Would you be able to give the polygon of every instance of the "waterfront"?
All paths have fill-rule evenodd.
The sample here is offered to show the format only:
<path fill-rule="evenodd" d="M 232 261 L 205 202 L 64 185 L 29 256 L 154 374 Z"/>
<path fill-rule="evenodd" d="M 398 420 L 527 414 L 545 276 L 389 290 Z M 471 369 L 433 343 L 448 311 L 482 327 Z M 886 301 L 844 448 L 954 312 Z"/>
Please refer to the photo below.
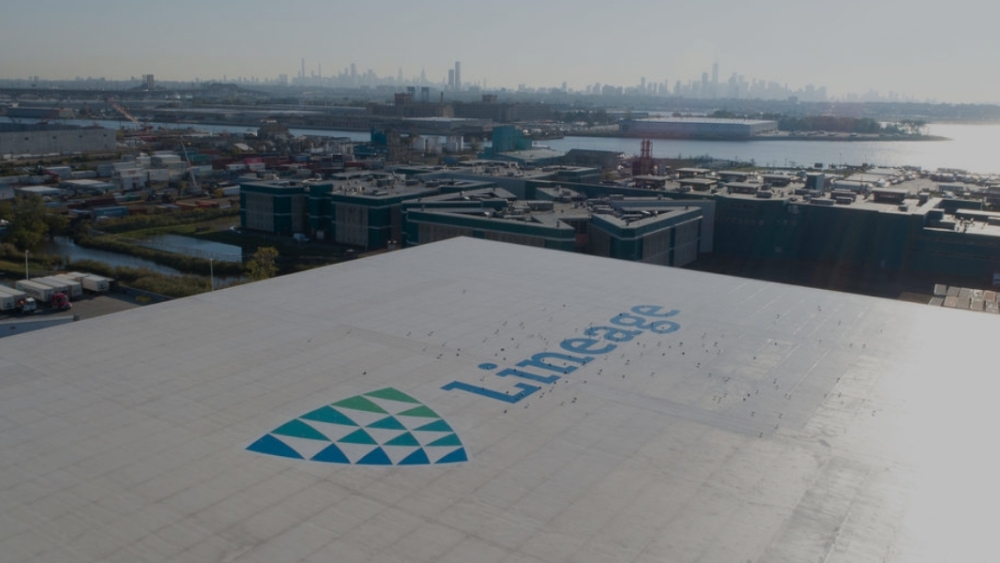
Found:
<path fill-rule="evenodd" d="M 238 246 L 173 234 L 161 234 L 136 241 L 141 246 L 199 258 L 230 262 L 243 262 L 242 249 Z M 47 254 L 63 256 L 71 261 L 84 260 L 93 260 L 103 262 L 113 267 L 123 266 L 148 269 L 167 274 L 181 274 L 178 270 L 142 258 L 110 251 L 79 246 L 71 238 L 58 236 L 44 245 L 44 250 Z"/>
<path fill-rule="evenodd" d="M 916 166 L 928 170 L 943 168 L 956 168 L 978 173 L 1000 173 L 1000 155 L 996 148 L 1000 139 L 1000 124 L 932 124 L 927 127 L 928 134 L 946 137 L 946 141 L 799 141 L 795 140 L 741 141 L 652 140 L 653 157 L 666 158 L 709 156 L 719 160 L 754 161 L 757 165 L 774 167 L 795 166 L 812 166 L 817 163 L 859 165 L 863 163 L 879 166 Z M 629 154 L 639 154 L 640 138 L 569 137 L 537 143 L 563 152 L 574 148 L 617 151 Z"/>
<path fill-rule="evenodd" d="M 721 160 L 752 161 L 761 166 L 781 167 L 812 166 L 817 163 L 859 165 L 864 163 L 877 166 L 915 166 L 930 170 L 941 168 L 956 168 L 978 173 L 1000 173 L 1000 155 L 995 148 L 1000 140 L 1000 124 L 929 124 L 927 134 L 947 138 L 939 141 L 827 141 L 817 140 L 717 141 L 653 139 L 653 157 L 667 158 L 708 157 Z M 543 141 L 537 144 L 562 151 L 575 148 L 619 151 L 630 155 L 639 154 L 640 139 L 617 137 L 568 137 Z M 348 137 L 357 142 L 368 142 L 370 134 L 365 132 L 319 129 L 293 129 L 289 131 L 296 135 Z M 247 126 L 172 124 L 153 124 L 173 128 L 193 127 L 210 132 L 242 133 L 248 130 Z"/>
<path fill-rule="evenodd" d="M 817 163 L 840 165 L 913 166 L 929 170 L 941 168 L 955 168 L 977 173 L 1000 173 L 1000 154 L 995 147 L 1000 143 L 1000 124 L 940 124 L 927 125 L 926 134 L 948 138 L 942 141 L 831 141 L 815 140 L 719 141 L 656 139 L 652 141 L 653 156 L 660 158 L 683 158 L 707 156 L 718 160 L 751 161 L 760 166 L 781 167 L 810 167 Z M 640 145 L 639 138 L 568 136 L 564 138 L 542 141 L 537 144 L 562 151 L 573 149 L 591 149 L 616 151 L 631 155 L 638 154 Z M 240 134 L 257 129 L 249 124 L 217 125 L 181 123 L 151 123 L 153 127 L 172 129 L 194 129 L 210 133 Z M 368 142 L 371 133 L 330 129 L 313 129 L 291 128 L 291 134 L 332 137 L 347 137 L 356 142 Z M 86 120 L 62 120 L 65 124 L 89 126 L 96 122 Z M 121 123 L 113 120 L 102 120 L 95 123 L 110 128 L 119 128 Z M 11 122 L 7 117 L 0 117 L 0 122 Z"/>

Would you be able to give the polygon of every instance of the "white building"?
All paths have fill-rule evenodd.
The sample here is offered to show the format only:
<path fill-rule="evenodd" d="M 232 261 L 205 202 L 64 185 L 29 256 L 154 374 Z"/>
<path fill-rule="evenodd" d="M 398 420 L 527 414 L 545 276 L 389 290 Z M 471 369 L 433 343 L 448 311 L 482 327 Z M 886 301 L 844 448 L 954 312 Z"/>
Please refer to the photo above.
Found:
<path fill-rule="evenodd" d="M 115 130 L 99 128 L 69 128 L 62 126 L 51 126 L 2 123 L 0 127 L 0 156 L 11 156 L 84 153 L 93 152 L 113 152 L 117 146 Z"/>
<path fill-rule="evenodd" d="M 997 318 L 988 315 L 471 239 L 451 240 L 0 339 L 0 552 L 5 563 L 37 561 L 424 562 L 883 561 L 993 560 L 995 550 L 992 518 L 997 489 L 991 442 L 1000 419 L 994 402 L 999 387 L 991 373 Z"/>
<path fill-rule="evenodd" d="M 625 120 L 621 122 L 621 132 L 629 136 L 661 138 L 723 139 L 741 139 L 778 130 L 778 121 L 768 120 L 695 118 L 656 118 Z"/>

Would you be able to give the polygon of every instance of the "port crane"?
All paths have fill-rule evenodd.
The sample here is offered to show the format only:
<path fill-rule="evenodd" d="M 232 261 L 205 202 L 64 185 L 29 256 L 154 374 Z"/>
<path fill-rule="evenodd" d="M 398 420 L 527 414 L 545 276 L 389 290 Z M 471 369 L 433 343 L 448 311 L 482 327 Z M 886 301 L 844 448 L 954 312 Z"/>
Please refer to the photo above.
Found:
<path fill-rule="evenodd" d="M 197 182 L 196 178 L 190 159 L 186 150 L 185 144 L 182 138 L 180 143 L 186 164 L 187 164 L 190 178 L 192 185 L 190 192 L 195 195 L 202 195 L 203 193 Z"/>

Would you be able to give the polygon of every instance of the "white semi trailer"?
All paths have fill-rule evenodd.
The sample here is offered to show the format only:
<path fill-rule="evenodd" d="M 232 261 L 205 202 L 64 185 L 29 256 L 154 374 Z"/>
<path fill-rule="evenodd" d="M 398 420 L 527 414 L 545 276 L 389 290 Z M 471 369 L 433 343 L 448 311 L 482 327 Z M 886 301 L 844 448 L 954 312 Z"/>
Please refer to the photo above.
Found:
<path fill-rule="evenodd" d="M 32 281 L 50 286 L 58 292 L 62 293 L 69 297 L 71 296 L 71 290 L 67 281 L 58 279 L 53 277 L 39 277 L 35 278 L 32 278 Z"/>
<path fill-rule="evenodd" d="M 37 308 L 37 303 L 33 297 L 28 296 L 25 292 L 6 286 L 0 285 L 0 310 L 5 311 L 12 311 L 20 313 L 33 313 Z"/>
<path fill-rule="evenodd" d="M 41 303 L 49 303 L 52 297 L 57 291 L 51 286 L 31 280 L 18 280 L 15 285 L 16 289 L 22 291 L 36 300 Z"/>
<path fill-rule="evenodd" d="M 79 281 L 68 277 L 64 275 L 60 275 L 56 275 L 46 278 L 66 283 L 68 287 L 68 291 L 67 295 L 72 299 L 76 299 L 82 297 L 84 288 Z"/>
<path fill-rule="evenodd" d="M 111 280 L 102 276 L 77 272 L 69 272 L 67 273 L 58 275 L 57 277 L 66 278 L 79 282 L 84 290 L 99 293 L 110 291 Z"/>

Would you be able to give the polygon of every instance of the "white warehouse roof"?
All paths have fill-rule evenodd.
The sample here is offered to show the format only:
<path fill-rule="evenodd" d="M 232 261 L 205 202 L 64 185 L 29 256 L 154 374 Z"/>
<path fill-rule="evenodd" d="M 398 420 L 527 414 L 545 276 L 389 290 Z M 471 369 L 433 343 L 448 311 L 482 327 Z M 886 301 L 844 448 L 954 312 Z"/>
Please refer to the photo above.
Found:
<path fill-rule="evenodd" d="M 5 563 L 46 561 L 413 562 L 894 561 L 993 560 L 992 514 L 998 495 L 991 447 L 998 421 L 993 361 L 997 318 L 958 311 L 470 239 L 454 239 L 0 340 L 0 552 Z"/>

